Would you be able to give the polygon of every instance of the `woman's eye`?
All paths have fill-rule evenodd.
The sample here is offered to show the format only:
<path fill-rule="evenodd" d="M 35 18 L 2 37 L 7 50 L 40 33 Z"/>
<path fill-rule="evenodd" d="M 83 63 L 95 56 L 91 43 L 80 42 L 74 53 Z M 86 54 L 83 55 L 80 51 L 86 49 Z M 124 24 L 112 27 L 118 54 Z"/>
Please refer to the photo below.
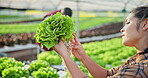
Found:
<path fill-rule="evenodd" d="M 129 22 L 125 23 L 127 24 L 131 23 Z"/>

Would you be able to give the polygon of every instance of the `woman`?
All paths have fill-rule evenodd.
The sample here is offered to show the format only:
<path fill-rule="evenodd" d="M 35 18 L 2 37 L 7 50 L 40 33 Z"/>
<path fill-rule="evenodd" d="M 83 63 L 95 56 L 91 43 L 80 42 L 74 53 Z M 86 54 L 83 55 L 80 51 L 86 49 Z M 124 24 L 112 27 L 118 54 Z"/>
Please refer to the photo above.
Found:
<path fill-rule="evenodd" d="M 71 40 L 72 46 L 72 51 L 73 55 L 81 61 L 85 66 L 94 78 L 132 78 L 148 78 L 148 6 L 143 6 L 135 9 L 128 15 L 125 21 L 125 26 L 121 29 L 122 35 L 122 43 L 126 46 L 134 47 L 137 49 L 137 53 L 134 55 L 122 65 L 116 68 L 113 68 L 109 70 L 107 70 L 98 65 L 85 53 L 84 49 L 81 44 L 78 40 L 76 36 L 74 34 L 74 40 Z M 70 73 L 73 78 L 89 78 L 88 76 L 81 71 L 73 61 L 68 54 L 67 49 L 62 40 L 55 46 L 54 45 L 54 50 L 62 57 Z"/>

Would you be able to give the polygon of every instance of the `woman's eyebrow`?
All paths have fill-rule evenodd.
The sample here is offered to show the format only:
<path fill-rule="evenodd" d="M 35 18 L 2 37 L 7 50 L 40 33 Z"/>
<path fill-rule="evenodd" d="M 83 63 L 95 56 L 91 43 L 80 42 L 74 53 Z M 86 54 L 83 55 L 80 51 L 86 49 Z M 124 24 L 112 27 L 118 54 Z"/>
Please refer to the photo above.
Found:
<path fill-rule="evenodd" d="M 127 22 L 127 20 L 126 18 L 124 22 Z"/>

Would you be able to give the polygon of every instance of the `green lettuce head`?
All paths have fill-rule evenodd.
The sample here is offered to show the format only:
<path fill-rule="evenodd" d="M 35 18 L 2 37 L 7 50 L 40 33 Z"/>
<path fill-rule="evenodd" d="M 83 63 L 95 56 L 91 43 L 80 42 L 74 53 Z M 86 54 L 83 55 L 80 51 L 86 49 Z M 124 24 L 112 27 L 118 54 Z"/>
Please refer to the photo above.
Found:
<path fill-rule="evenodd" d="M 63 41 L 69 42 L 71 38 L 73 38 L 72 32 L 73 33 L 75 33 L 75 26 L 72 20 L 69 16 L 62 15 L 62 13 L 58 12 L 56 14 L 52 15 L 48 18 L 40 23 L 38 27 L 37 28 L 35 36 L 36 41 L 39 43 L 41 43 L 42 48 L 44 46 L 49 49 L 56 45 L 60 40 L 65 40 Z"/>

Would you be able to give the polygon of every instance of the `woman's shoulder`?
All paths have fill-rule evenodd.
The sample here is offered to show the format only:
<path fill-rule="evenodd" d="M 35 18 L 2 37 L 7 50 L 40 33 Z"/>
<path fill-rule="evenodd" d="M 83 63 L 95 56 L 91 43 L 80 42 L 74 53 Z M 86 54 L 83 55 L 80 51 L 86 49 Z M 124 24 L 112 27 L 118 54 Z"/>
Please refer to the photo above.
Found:
<path fill-rule="evenodd" d="M 113 70 L 113 69 L 109 71 L 108 72 L 108 77 L 106 78 L 115 78 L 113 77 L 118 78 L 118 77 L 121 78 L 148 78 L 148 61 L 144 61 L 144 62 L 133 63 L 127 64 L 122 65 L 121 67 L 116 70 Z"/>
<path fill-rule="evenodd" d="M 148 53 L 143 53 L 145 54 L 139 54 L 136 59 L 135 62 L 139 64 L 143 64 L 148 65 Z"/>

